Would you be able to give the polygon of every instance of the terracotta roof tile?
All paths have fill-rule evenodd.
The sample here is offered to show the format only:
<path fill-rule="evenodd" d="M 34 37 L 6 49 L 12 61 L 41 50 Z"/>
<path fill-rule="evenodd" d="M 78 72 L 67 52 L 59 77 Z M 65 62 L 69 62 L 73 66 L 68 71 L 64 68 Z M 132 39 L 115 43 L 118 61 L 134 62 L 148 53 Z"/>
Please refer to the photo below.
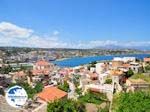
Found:
<path fill-rule="evenodd" d="M 144 62 L 150 62 L 150 58 L 144 58 Z"/>
<path fill-rule="evenodd" d="M 117 76 L 123 75 L 123 71 L 119 70 L 111 70 L 110 73 L 110 75 Z"/>
<path fill-rule="evenodd" d="M 39 98 L 47 102 L 57 100 L 55 99 L 60 99 L 66 96 L 67 94 L 67 93 L 61 90 L 56 87 L 48 87 L 43 90 L 43 91 L 36 95 L 39 97 Z"/>
<path fill-rule="evenodd" d="M 33 75 L 42 75 L 40 74 L 48 75 L 50 72 L 50 70 L 46 69 L 42 70 L 38 70 L 34 69 L 36 70 L 32 70 Z"/>
<path fill-rule="evenodd" d="M 130 64 L 124 64 L 121 66 L 128 68 L 130 67 Z"/>
<path fill-rule="evenodd" d="M 48 64 L 50 63 L 45 60 L 38 60 L 36 63 L 36 65 L 41 66 L 45 66 L 50 65 Z"/>

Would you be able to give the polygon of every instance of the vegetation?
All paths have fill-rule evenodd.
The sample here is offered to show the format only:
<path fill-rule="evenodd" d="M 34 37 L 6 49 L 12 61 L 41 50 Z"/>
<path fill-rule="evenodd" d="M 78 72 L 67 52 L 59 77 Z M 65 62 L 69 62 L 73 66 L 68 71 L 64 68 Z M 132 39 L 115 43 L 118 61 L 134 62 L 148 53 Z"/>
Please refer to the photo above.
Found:
<path fill-rule="evenodd" d="M 134 76 L 134 72 L 130 69 L 129 69 L 126 74 L 127 79 L 128 78 L 132 76 L 133 74 Z"/>
<path fill-rule="evenodd" d="M 79 85 L 79 80 L 80 76 L 78 75 L 74 75 L 73 80 L 73 84 L 74 82 L 76 89 Z"/>
<path fill-rule="evenodd" d="M 85 106 L 82 102 L 76 101 L 69 99 L 64 99 L 56 101 L 55 101 L 48 104 L 47 108 L 47 112 L 85 112 L 86 110 L 85 111 Z"/>
<path fill-rule="evenodd" d="M 21 65 L 19 70 L 24 71 L 28 71 L 34 68 L 31 66 L 25 66 Z"/>
<path fill-rule="evenodd" d="M 94 66 L 98 63 L 95 61 L 90 63 L 91 65 L 91 67 L 96 67 Z"/>
<path fill-rule="evenodd" d="M 111 84 L 112 83 L 112 79 L 106 79 L 105 83 L 107 84 Z"/>
<path fill-rule="evenodd" d="M 78 95 L 81 96 L 82 94 L 82 89 L 80 88 L 76 88 L 76 90 L 75 90 Z"/>
<path fill-rule="evenodd" d="M 102 93 L 98 93 L 89 91 L 89 92 L 84 95 L 85 96 L 81 96 L 80 95 L 79 100 L 83 102 L 88 103 L 100 104 L 104 101 L 107 101 L 106 96 L 106 95 Z"/>
<path fill-rule="evenodd" d="M 91 67 L 97 67 L 94 65 L 98 63 L 95 61 L 92 62 L 88 64 L 90 65 L 87 66 L 87 67 L 89 71 Z"/>
<path fill-rule="evenodd" d="M 32 88 L 28 83 L 20 82 L 18 83 L 13 83 L 8 87 L 11 87 L 17 85 L 18 85 L 24 88 L 26 91 L 28 95 L 29 96 L 27 97 L 32 99 L 34 96 L 36 94 L 41 91 L 42 91 L 42 87 L 43 87 L 42 83 L 38 83 L 35 87 L 36 88 Z"/>
<path fill-rule="evenodd" d="M 4 91 L 3 88 L 0 88 L 0 95 L 3 95 L 4 97 L 5 93 Z"/>
<path fill-rule="evenodd" d="M 136 58 L 136 62 L 140 62 L 141 60 Z"/>
<path fill-rule="evenodd" d="M 99 108 L 97 112 L 109 112 L 109 105 L 105 105 L 107 106 L 104 108 Z"/>
<path fill-rule="evenodd" d="M 58 85 L 58 88 L 66 92 L 70 91 L 69 90 L 69 84 L 65 81 L 63 85 Z"/>
<path fill-rule="evenodd" d="M 146 82 L 150 82 L 150 75 L 145 75 L 141 73 L 137 73 L 139 74 L 135 74 L 130 78 L 137 79 L 142 79 L 146 81 Z"/>
<path fill-rule="evenodd" d="M 96 65 L 97 63 L 98 62 L 94 61 L 90 63 L 91 65 L 91 67 L 95 67 L 95 63 Z"/>
<path fill-rule="evenodd" d="M 0 68 L 0 73 L 3 74 L 7 74 L 12 71 L 12 67 L 9 65 L 7 66 L 3 66 L 5 67 Z"/>
<path fill-rule="evenodd" d="M 115 95 L 113 103 L 113 112 L 150 112 L 150 92 L 148 91 L 149 92 L 145 92 L 137 91 L 139 92 L 131 93 L 133 92 L 127 93 L 123 93 Z"/>
<path fill-rule="evenodd" d="M 147 65 L 145 68 L 146 71 L 150 71 L 150 65 Z"/>
<path fill-rule="evenodd" d="M 40 92 L 43 90 L 44 86 L 42 83 L 38 82 L 34 88 L 38 94 Z"/>

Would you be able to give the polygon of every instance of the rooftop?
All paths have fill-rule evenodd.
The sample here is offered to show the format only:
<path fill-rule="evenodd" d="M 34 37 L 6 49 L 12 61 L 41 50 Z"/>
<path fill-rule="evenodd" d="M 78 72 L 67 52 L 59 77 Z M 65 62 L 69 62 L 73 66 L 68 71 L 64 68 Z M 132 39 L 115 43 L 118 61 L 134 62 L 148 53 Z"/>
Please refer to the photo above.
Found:
<path fill-rule="evenodd" d="M 42 59 L 40 61 L 39 59 L 36 63 L 37 66 L 45 66 L 49 65 L 49 62 L 45 61 L 47 60 Z"/>
<path fill-rule="evenodd" d="M 150 62 L 150 58 L 144 58 L 144 62 Z"/>
<path fill-rule="evenodd" d="M 123 71 L 119 70 L 110 70 L 110 75 L 114 76 L 118 76 L 123 75 Z"/>
<path fill-rule="evenodd" d="M 53 101 L 57 99 L 60 99 L 66 96 L 67 94 L 67 93 L 61 90 L 56 87 L 46 87 L 48 88 L 44 88 L 44 90 L 38 94 L 37 95 L 40 99 L 46 101 L 46 102 Z"/>
<path fill-rule="evenodd" d="M 33 75 L 43 75 L 41 74 L 48 75 L 50 72 L 50 70 L 46 69 L 42 70 L 32 70 Z"/>

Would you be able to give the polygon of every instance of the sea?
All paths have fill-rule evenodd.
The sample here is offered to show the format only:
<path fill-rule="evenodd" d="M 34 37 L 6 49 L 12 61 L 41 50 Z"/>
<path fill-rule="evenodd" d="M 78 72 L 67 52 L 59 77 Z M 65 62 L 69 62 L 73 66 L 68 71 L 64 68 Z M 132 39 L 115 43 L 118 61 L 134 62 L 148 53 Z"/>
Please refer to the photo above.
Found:
<path fill-rule="evenodd" d="M 105 56 L 105 55 L 98 56 L 94 56 L 80 57 L 75 57 L 67 59 L 56 61 L 54 61 L 52 62 L 58 66 L 63 67 L 74 67 L 82 65 L 87 64 L 94 61 L 106 61 L 104 60 L 108 61 L 111 60 L 115 57 L 136 57 L 138 59 L 143 60 L 143 58 L 148 57 L 150 57 L 150 54 L 131 54 L 127 55 L 109 55 Z"/>

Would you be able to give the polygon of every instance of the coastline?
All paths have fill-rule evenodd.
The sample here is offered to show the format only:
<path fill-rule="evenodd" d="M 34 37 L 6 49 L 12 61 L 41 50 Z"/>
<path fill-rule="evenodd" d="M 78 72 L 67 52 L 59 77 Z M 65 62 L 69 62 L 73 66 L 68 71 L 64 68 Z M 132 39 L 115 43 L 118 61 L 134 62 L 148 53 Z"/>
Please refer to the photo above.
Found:
<path fill-rule="evenodd" d="M 70 58 L 63 58 L 57 59 L 54 61 L 61 61 L 69 59 L 73 58 L 72 57 Z"/>
<path fill-rule="evenodd" d="M 150 53 L 132 53 L 134 54 L 128 53 L 130 54 L 116 54 L 112 55 L 114 54 L 110 55 L 112 54 L 106 55 L 102 55 L 88 56 L 75 56 L 67 58 L 62 58 L 54 60 L 57 61 L 62 61 L 74 58 L 86 58 L 95 57 L 108 56 L 114 56 L 118 57 L 123 56 L 128 56 L 132 55 L 130 56 L 135 55 L 141 55 L 145 54 L 150 55 Z"/>
<path fill-rule="evenodd" d="M 73 67 L 81 65 L 84 65 L 94 61 L 99 61 L 99 62 L 112 60 L 114 56 L 115 57 L 127 57 L 125 56 L 130 57 L 135 57 L 139 59 L 143 59 L 145 57 L 150 56 L 150 54 L 123 54 L 125 55 L 121 54 L 123 55 L 109 55 L 105 56 L 107 55 L 95 56 L 78 57 L 66 58 L 58 59 L 55 61 L 53 61 L 53 63 L 61 67 Z"/>

